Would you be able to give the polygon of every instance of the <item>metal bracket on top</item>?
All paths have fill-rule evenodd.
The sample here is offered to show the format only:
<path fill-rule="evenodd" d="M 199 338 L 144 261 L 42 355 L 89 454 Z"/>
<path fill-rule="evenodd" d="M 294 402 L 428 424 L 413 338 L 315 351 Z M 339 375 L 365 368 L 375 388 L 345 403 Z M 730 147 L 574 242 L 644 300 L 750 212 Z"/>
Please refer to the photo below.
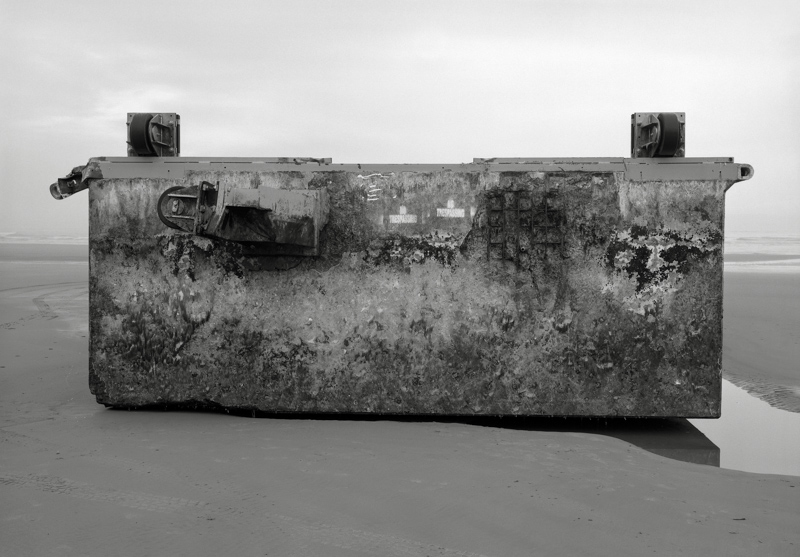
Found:
<path fill-rule="evenodd" d="M 631 158 L 676 157 L 685 157 L 685 113 L 666 113 L 634 113 L 631 117 Z"/>
<path fill-rule="evenodd" d="M 172 228 L 203 236 L 250 244 L 259 255 L 291 255 L 314 256 L 319 255 L 319 233 L 328 221 L 329 206 L 327 190 L 286 190 L 266 187 L 252 188 L 237 188 L 204 181 L 195 186 L 170 188 L 161 195 L 157 205 L 158 216 L 164 224 Z"/>

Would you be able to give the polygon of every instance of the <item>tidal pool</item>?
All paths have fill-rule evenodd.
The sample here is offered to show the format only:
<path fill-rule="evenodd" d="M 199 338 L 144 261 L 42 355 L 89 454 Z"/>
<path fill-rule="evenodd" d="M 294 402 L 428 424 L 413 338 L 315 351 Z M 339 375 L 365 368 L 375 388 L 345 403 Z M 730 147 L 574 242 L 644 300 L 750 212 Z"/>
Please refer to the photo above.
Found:
<path fill-rule="evenodd" d="M 800 476 L 800 414 L 774 408 L 767 403 L 752 396 L 742 389 L 727 381 L 723 381 L 722 416 L 719 420 L 696 419 L 688 420 L 720 449 L 720 467 L 751 472 Z"/>

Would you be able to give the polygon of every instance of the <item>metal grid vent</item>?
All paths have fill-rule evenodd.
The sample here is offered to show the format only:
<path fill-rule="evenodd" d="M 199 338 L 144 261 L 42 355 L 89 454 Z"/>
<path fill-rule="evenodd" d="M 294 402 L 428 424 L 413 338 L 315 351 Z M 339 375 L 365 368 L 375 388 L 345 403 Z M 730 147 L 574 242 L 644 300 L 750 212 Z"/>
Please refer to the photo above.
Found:
<path fill-rule="evenodd" d="M 550 189 L 546 187 L 540 193 L 524 190 L 490 192 L 487 197 L 488 228 L 487 256 L 490 261 L 506 260 L 513 261 L 519 266 L 526 267 L 530 265 L 532 256 L 545 260 L 550 256 L 562 253 L 564 242 L 564 214 L 558 204 L 557 189 Z"/>

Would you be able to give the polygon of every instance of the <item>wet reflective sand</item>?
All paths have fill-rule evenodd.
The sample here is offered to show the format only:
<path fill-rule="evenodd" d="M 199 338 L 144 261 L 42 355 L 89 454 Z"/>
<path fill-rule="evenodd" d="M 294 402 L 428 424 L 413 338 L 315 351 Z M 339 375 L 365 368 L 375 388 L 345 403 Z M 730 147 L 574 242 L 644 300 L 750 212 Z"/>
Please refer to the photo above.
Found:
<path fill-rule="evenodd" d="M 718 420 L 691 420 L 694 426 L 720 448 L 720 467 L 762 473 L 800 475 L 800 413 L 773 408 L 766 402 L 755 398 L 742 389 L 724 380 L 722 418 Z"/>

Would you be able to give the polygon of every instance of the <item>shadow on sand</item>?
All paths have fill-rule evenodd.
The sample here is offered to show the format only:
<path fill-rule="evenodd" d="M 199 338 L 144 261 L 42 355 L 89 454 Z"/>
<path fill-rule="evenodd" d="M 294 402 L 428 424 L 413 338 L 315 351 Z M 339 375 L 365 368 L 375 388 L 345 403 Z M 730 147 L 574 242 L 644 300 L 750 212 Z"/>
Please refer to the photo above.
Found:
<path fill-rule="evenodd" d="M 244 417 L 294 420 L 391 421 L 413 423 L 423 422 L 456 423 L 485 427 L 532 431 L 584 433 L 609 436 L 622 440 L 649 452 L 676 460 L 716 467 L 720 467 L 720 449 L 700 431 L 685 418 L 552 417 L 490 416 L 450 416 L 340 413 L 276 413 L 245 409 L 232 409 L 206 404 L 185 404 L 181 405 L 156 405 L 133 408 L 111 408 L 118 411 L 129 410 L 142 412 L 181 411 L 218 413 Z"/>

